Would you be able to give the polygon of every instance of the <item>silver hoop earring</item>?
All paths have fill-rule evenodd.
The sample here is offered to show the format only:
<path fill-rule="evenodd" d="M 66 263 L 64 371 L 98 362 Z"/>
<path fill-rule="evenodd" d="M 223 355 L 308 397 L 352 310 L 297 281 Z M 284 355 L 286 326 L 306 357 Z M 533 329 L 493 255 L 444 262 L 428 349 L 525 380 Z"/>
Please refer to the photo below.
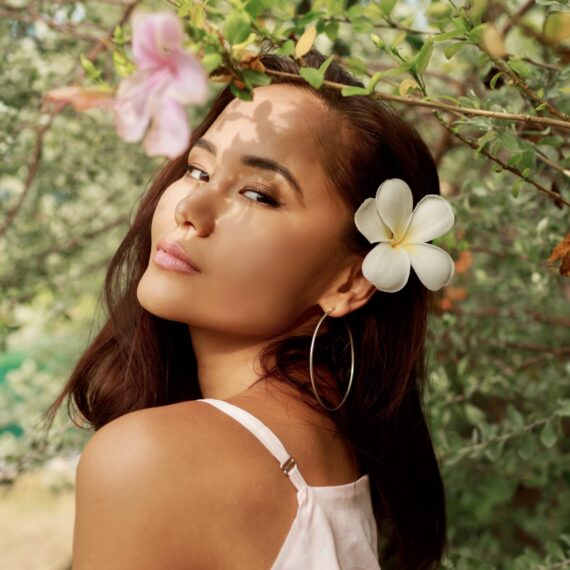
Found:
<path fill-rule="evenodd" d="M 314 393 L 320 405 L 327 410 L 332 411 L 336 411 L 343 405 L 347 398 L 351 388 L 353 380 L 355 366 L 354 345 L 352 334 L 347 321 L 345 319 L 345 322 L 349 335 L 351 347 L 351 366 L 349 382 L 347 391 L 344 397 L 338 406 L 331 408 L 327 407 L 322 401 L 319 396 L 316 388 L 313 373 L 313 354 L 316 337 L 319 328 L 322 322 L 334 309 L 334 308 L 324 314 L 319 321 L 313 334 L 310 350 L 309 367 L 311 382 Z"/>

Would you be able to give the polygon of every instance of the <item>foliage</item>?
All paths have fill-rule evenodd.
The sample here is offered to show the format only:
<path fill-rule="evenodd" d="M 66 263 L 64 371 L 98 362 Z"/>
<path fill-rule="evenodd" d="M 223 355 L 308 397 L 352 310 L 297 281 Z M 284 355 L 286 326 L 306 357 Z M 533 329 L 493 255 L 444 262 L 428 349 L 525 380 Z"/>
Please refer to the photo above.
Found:
<path fill-rule="evenodd" d="M 319 0 L 291 3 L 280 0 L 153 1 L 140 2 L 145 10 L 175 9 L 186 23 L 188 49 L 195 52 L 212 78 L 212 97 L 218 83 L 232 79 L 235 96 L 249 99 L 253 87 L 271 80 L 257 58 L 262 38 L 272 39 L 281 53 L 300 59 L 313 44 L 364 80 L 365 89 L 337 87 L 346 95 L 372 94 L 390 103 L 423 134 L 438 162 L 442 192 L 456 212 L 455 231 L 436 241 L 456 260 L 456 280 L 440 293 L 430 328 L 430 384 L 425 403 L 445 480 L 448 500 L 450 550 L 444 568 L 555 569 L 570 565 L 570 464 L 568 460 L 570 425 L 568 281 L 567 212 L 568 207 L 570 83 L 569 10 L 568 1 L 491 1 Z M 137 2 L 102 0 L 87 3 L 14 0 L 0 2 L 1 90 L 0 97 L 0 240 L 0 344 L 7 373 L 0 390 L 0 474 L 5 484 L 53 456 L 78 452 L 87 437 L 61 415 L 56 432 L 46 439 L 36 421 L 57 392 L 92 331 L 105 266 L 125 232 L 136 203 L 161 160 L 146 158 L 138 145 L 127 145 L 116 137 L 111 117 L 100 109 L 82 114 L 41 101 L 46 90 L 69 84 L 114 86 L 134 71 L 130 48 L 129 16 Z M 324 85 L 323 68 L 302 70 L 302 78 L 318 88 Z M 188 109 L 191 121 L 198 121 L 202 109 Z"/>

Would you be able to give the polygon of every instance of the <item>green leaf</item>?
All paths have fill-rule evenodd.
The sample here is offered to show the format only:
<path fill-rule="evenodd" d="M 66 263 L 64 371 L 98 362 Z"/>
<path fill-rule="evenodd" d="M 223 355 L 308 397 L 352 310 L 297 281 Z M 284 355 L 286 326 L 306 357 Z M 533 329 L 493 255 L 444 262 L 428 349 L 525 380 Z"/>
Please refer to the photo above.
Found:
<path fill-rule="evenodd" d="M 552 421 L 548 421 L 541 430 L 540 435 L 540 441 L 545 447 L 550 448 L 554 446 L 557 440 L 557 436 Z"/>
<path fill-rule="evenodd" d="M 479 408 L 471 404 L 467 403 L 464 407 L 465 413 L 467 418 L 472 425 L 478 426 L 485 421 L 485 415 L 483 411 Z"/>
<path fill-rule="evenodd" d="M 414 60 L 413 65 L 417 73 L 421 75 L 425 72 L 433 51 L 433 40 L 430 38 L 425 41 L 425 42 L 417 55 Z"/>
<path fill-rule="evenodd" d="M 324 75 L 319 69 L 304 67 L 306 68 L 300 68 L 299 72 L 302 77 L 309 83 L 314 87 L 318 89 L 321 86 L 324 79 Z"/>
<path fill-rule="evenodd" d="M 235 84 L 233 81 L 230 85 L 230 90 L 232 94 L 236 97 L 245 101 L 252 101 L 253 99 L 253 94 L 248 91 L 244 90 L 244 91 L 240 90 Z"/>
<path fill-rule="evenodd" d="M 370 2 L 364 7 L 363 15 L 372 22 L 375 22 L 380 20 L 384 17 L 385 13 L 381 6 L 380 6 L 375 2 Z"/>
<path fill-rule="evenodd" d="M 517 199 L 518 198 L 520 193 L 520 189 L 523 183 L 523 180 L 518 179 L 513 185 L 511 189 L 511 193 L 513 197 L 513 198 Z"/>
<path fill-rule="evenodd" d="M 496 442 L 491 443 L 485 450 L 484 454 L 490 461 L 495 462 L 501 457 L 504 443 L 505 442 L 501 440 Z"/>
<path fill-rule="evenodd" d="M 520 149 L 519 139 L 510 132 L 508 131 L 503 131 L 500 136 L 501 142 L 502 147 L 512 152 L 518 152 Z"/>
<path fill-rule="evenodd" d="M 120 51 L 113 51 L 113 61 L 115 69 L 118 75 L 122 77 L 127 77 L 135 71 L 136 67 L 134 63 L 126 57 L 126 55 Z"/>
<path fill-rule="evenodd" d="M 489 85 L 491 89 L 494 89 L 497 81 L 501 75 L 504 75 L 504 72 L 500 71 L 494 75 L 491 80 Z"/>
<path fill-rule="evenodd" d="M 536 441 L 534 435 L 530 433 L 525 433 L 519 438 L 517 450 L 518 454 L 522 459 L 527 460 L 534 456 L 536 453 Z"/>
<path fill-rule="evenodd" d="M 328 68 L 334 59 L 335 55 L 336 54 L 332 54 L 320 65 L 319 70 L 319 72 L 323 75 L 323 79 Z"/>
<path fill-rule="evenodd" d="M 209 73 L 215 70 L 221 65 L 223 60 L 221 54 L 217 53 L 209 53 L 202 58 L 201 63 L 205 70 Z"/>
<path fill-rule="evenodd" d="M 497 138 L 497 132 L 495 131 L 490 131 L 486 133 L 483 136 L 478 139 L 478 143 L 477 152 L 481 151 L 486 144 L 491 141 Z"/>
<path fill-rule="evenodd" d="M 344 87 L 341 91 L 342 96 L 362 95 L 368 95 L 368 89 L 357 86 L 346 86 L 348 87 Z"/>
<path fill-rule="evenodd" d="M 524 419 L 522 415 L 513 405 L 509 403 L 507 407 L 507 414 L 506 414 L 509 419 L 513 424 L 515 426 L 519 428 L 524 426 Z"/>
<path fill-rule="evenodd" d="M 374 90 L 376 85 L 381 78 L 385 73 L 384 71 L 379 71 L 374 74 L 371 78 L 368 84 L 367 89 L 368 93 L 372 93 Z"/>
<path fill-rule="evenodd" d="M 392 68 L 387 70 L 382 70 L 377 72 L 371 77 L 367 86 L 368 92 L 371 93 L 373 92 L 379 80 L 384 77 L 396 75 L 406 72 L 409 68 L 409 64 L 404 64 L 396 68 Z"/>
<path fill-rule="evenodd" d="M 460 107 L 461 103 L 457 97 L 455 97 L 447 95 L 435 95 L 433 96 L 428 96 L 422 97 L 422 100 L 429 101 L 436 101 L 440 99 L 448 100 L 454 104 Z"/>
<path fill-rule="evenodd" d="M 425 14 L 429 17 L 438 19 L 447 17 L 452 11 L 452 7 L 445 2 L 437 1 L 432 1 L 425 10 Z"/>
<path fill-rule="evenodd" d="M 125 38 L 123 30 L 121 26 L 117 25 L 114 30 L 113 35 L 112 41 L 117 45 L 121 46 L 125 44 L 127 40 Z"/>
<path fill-rule="evenodd" d="M 563 399 L 558 401 L 560 406 L 556 411 L 556 415 L 566 417 L 570 417 L 570 400 L 563 400 Z"/>
<path fill-rule="evenodd" d="M 376 34 L 371 32 L 370 37 L 370 38 L 374 44 L 378 49 L 383 49 L 385 45 L 385 42 Z"/>
<path fill-rule="evenodd" d="M 249 88 L 258 85 L 269 85 L 271 82 L 271 77 L 261 72 L 251 69 L 244 69 L 242 73 L 244 81 Z"/>
<path fill-rule="evenodd" d="M 463 36 L 465 35 L 465 31 L 461 29 L 455 29 L 450 31 L 439 34 L 432 37 L 432 40 L 435 42 L 443 41 Z"/>
<path fill-rule="evenodd" d="M 449 60 L 451 60 L 455 54 L 461 50 L 466 44 L 465 44 L 461 42 L 457 42 L 448 46 L 444 49 L 444 53 L 445 57 Z"/>
<path fill-rule="evenodd" d="M 249 35 L 251 31 L 251 19 L 248 13 L 243 10 L 233 10 L 226 18 L 223 28 L 223 33 L 225 37 L 231 45 L 237 44 L 245 40 Z"/>
<path fill-rule="evenodd" d="M 324 31 L 327 36 L 331 41 L 335 41 L 338 37 L 339 27 L 339 21 L 330 21 L 324 23 Z"/>
<path fill-rule="evenodd" d="M 478 44 L 481 40 L 481 35 L 483 31 L 487 25 L 487 23 L 483 23 L 475 27 L 467 33 L 469 39 L 474 42 Z"/>
<path fill-rule="evenodd" d="M 552 44 L 557 44 L 562 42 L 570 37 L 570 12 L 552 11 L 547 14 L 544 24 L 543 33 Z"/>
<path fill-rule="evenodd" d="M 293 54 L 295 50 L 295 43 L 292 39 L 288 39 L 276 50 L 276 54 L 286 56 L 290 55 L 294 55 Z"/>
<path fill-rule="evenodd" d="M 271 6 L 271 2 L 267 0 L 248 0 L 244 7 L 245 11 L 253 18 L 257 17 L 263 10 Z"/>
<path fill-rule="evenodd" d="M 397 0 L 380 0 L 380 8 L 385 15 L 389 16 L 394 8 L 397 2 Z"/>
<path fill-rule="evenodd" d="M 517 74 L 524 78 L 528 77 L 530 75 L 530 71 L 529 67 L 524 61 L 511 59 L 506 64 Z"/>
<path fill-rule="evenodd" d="M 351 57 L 346 58 L 346 62 L 351 72 L 357 75 L 367 75 L 368 71 L 365 63 L 359 58 Z"/>
<path fill-rule="evenodd" d="M 93 63 L 82 54 L 80 54 L 80 62 L 82 67 L 90 79 L 95 80 L 99 79 L 102 73 L 100 70 L 97 70 Z"/>
<path fill-rule="evenodd" d="M 540 145 L 544 145 L 548 146 L 557 147 L 561 146 L 564 142 L 564 140 L 561 136 L 557 135 L 553 135 L 555 136 L 547 136 L 541 139 L 538 144 Z"/>

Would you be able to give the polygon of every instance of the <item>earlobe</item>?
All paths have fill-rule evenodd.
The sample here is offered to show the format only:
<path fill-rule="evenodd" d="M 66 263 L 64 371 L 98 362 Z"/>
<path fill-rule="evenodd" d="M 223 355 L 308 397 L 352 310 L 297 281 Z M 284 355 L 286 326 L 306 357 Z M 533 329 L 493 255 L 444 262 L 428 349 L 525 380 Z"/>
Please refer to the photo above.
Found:
<path fill-rule="evenodd" d="M 376 287 L 365 278 L 362 272 L 362 258 L 359 257 L 356 262 L 347 267 L 335 280 L 321 297 L 318 302 L 325 312 L 334 308 L 329 316 L 336 317 L 343 316 L 358 309 L 367 303 L 377 290 Z"/>

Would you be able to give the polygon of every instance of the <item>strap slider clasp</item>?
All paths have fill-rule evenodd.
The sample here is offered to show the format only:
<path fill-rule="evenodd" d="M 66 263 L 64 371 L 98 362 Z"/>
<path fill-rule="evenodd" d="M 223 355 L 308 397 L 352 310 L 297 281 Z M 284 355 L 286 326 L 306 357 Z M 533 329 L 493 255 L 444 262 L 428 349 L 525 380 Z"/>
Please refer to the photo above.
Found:
<path fill-rule="evenodd" d="M 292 456 L 290 456 L 285 463 L 281 464 L 281 468 L 286 475 L 288 475 L 291 469 L 296 466 L 296 463 Z"/>

